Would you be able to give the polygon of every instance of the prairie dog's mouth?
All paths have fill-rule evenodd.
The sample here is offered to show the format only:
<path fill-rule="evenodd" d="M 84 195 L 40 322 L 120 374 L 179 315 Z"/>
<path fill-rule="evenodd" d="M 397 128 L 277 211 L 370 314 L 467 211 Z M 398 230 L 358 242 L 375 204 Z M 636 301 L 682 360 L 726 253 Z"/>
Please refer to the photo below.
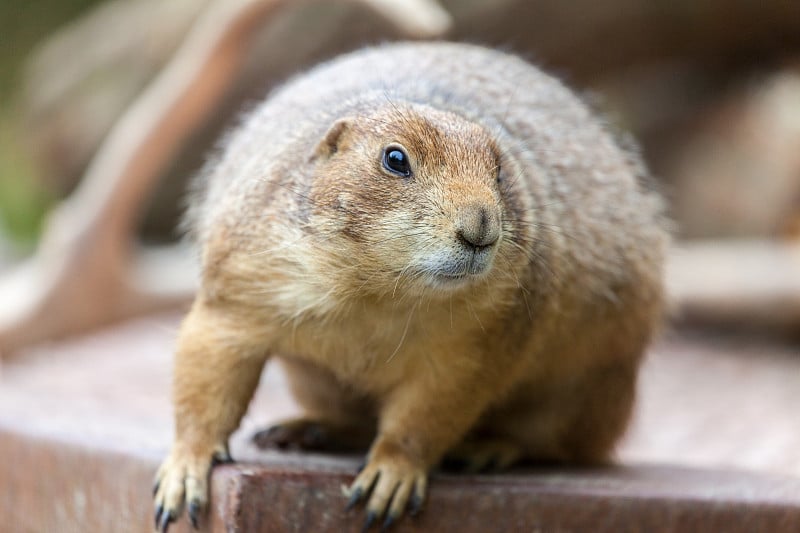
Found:
<path fill-rule="evenodd" d="M 465 272 L 452 274 L 450 273 L 440 273 L 432 273 L 431 275 L 434 279 L 441 280 L 447 282 L 454 282 L 468 279 L 477 276 Z"/>
<path fill-rule="evenodd" d="M 487 251 L 470 254 L 466 256 L 449 257 L 444 260 L 430 262 L 418 270 L 422 277 L 429 285 L 439 288 L 453 288 L 468 284 L 482 278 L 491 270 L 493 262 L 493 255 Z"/>

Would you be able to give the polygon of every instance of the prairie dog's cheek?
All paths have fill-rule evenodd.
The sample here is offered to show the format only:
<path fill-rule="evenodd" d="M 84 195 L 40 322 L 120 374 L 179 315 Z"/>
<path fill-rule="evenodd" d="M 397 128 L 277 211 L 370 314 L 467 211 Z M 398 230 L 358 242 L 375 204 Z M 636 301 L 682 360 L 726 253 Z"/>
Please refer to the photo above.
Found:
<path fill-rule="evenodd" d="M 332 221 L 342 219 L 350 210 L 352 202 L 352 195 L 347 191 L 335 188 L 323 182 L 322 184 L 314 187 L 308 197 L 309 201 L 313 207 L 313 212 L 317 215 Z"/>
<path fill-rule="evenodd" d="M 387 212 L 378 218 L 373 226 L 371 240 L 374 245 L 374 253 L 386 255 L 389 262 L 406 262 L 425 240 L 426 227 L 416 221 L 414 215 L 406 209 L 396 209 Z"/>
<path fill-rule="evenodd" d="M 328 227 L 331 232 L 340 234 L 347 239 L 356 243 L 361 243 L 367 240 L 368 226 L 362 215 L 362 210 L 358 209 L 358 199 L 351 192 L 345 191 L 341 191 L 329 199 L 327 205 L 324 206 L 324 217 L 328 222 Z M 332 234 L 327 235 L 332 238 Z"/>

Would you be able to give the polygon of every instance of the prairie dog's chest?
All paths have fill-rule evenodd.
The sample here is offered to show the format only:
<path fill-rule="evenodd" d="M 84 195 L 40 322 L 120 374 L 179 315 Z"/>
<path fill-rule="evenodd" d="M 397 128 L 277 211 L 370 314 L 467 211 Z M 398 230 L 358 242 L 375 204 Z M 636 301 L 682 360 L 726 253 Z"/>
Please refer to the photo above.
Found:
<path fill-rule="evenodd" d="M 421 372 L 429 372 L 430 368 L 423 368 L 446 356 L 453 349 L 452 330 L 439 328 L 435 314 L 429 310 L 423 311 L 418 307 L 395 309 L 368 308 L 353 311 L 333 320 L 305 321 L 293 327 L 287 327 L 275 348 L 276 353 L 291 358 L 301 359 L 325 368 L 343 382 L 368 392 L 379 393 L 390 388 L 397 383 Z"/>

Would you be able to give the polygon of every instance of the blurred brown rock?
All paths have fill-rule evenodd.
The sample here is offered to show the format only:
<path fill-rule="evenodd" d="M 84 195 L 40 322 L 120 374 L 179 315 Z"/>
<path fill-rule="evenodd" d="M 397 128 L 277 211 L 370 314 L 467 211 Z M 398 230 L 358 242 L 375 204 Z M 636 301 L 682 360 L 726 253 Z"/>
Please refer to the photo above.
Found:
<path fill-rule="evenodd" d="M 671 177 L 674 189 L 674 213 L 682 225 L 683 234 L 688 237 L 740 237 L 773 236 L 789 233 L 800 212 L 800 67 L 785 69 L 764 79 L 736 89 L 700 114 L 664 163 L 663 173 Z"/>
<path fill-rule="evenodd" d="M 741 64 L 761 64 L 800 47 L 800 2 L 780 0 L 678 0 L 667 2 L 655 2 L 648 0 L 572 0 L 567 2 L 559 0 L 439 0 L 454 16 L 454 38 L 470 40 L 521 51 L 539 63 L 564 75 L 574 83 L 585 86 L 610 75 L 640 65 L 688 61 L 714 66 L 733 66 Z"/>
<path fill-rule="evenodd" d="M 672 318 L 680 324 L 752 334 L 767 335 L 788 339 L 797 342 L 800 338 L 800 242 L 772 242 L 764 239 L 750 240 L 684 241 L 673 248 L 668 261 L 667 289 L 671 302 Z"/>

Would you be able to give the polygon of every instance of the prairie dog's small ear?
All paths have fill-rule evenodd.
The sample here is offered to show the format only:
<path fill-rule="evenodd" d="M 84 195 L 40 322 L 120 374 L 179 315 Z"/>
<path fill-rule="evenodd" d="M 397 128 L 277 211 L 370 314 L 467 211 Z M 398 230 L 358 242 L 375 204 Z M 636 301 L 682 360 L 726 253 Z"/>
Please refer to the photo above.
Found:
<path fill-rule="evenodd" d="M 347 133 L 350 129 L 352 120 L 349 116 L 336 121 L 328 130 L 320 142 L 315 148 L 311 156 L 311 160 L 322 158 L 328 158 L 335 154 L 340 148 L 346 137 Z"/>

